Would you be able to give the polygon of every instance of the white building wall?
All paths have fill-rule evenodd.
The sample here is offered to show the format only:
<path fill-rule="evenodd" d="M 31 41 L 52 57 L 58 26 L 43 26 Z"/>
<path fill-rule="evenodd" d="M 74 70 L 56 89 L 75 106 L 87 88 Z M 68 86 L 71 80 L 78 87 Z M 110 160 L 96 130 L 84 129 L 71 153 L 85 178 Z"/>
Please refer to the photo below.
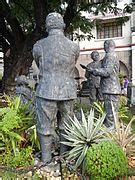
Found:
<path fill-rule="evenodd" d="M 89 53 L 88 50 L 91 51 L 92 48 L 92 50 L 95 49 L 99 49 L 100 51 L 100 48 L 103 48 L 103 44 L 106 39 L 97 39 L 97 32 L 95 27 L 92 31 L 92 33 L 95 38 L 96 39 L 91 39 L 89 42 L 87 39 L 84 41 L 80 41 L 79 44 L 81 50 L 85 50 L 87 51 L 83 51 L 87 54 Z M 123 25 L 122 28 L 122 37 L 118 37 L 110 38 L 111 40 L 112 38 L 115 42 L 117 47 L 118 46 L 124 46 L 122 45 L 128 46 L 131 42 L 131 18 L 130 16 L 130 20 Z M 117 50 L 119 51 L 120 49 L 118 48 Z M 79 33 L 82 34 L 82 32 Z M 126 49 L 129 50 L 129 49 L 130 48 Z M 106 38 L 108 39 L 110 39 L 108 38 Z M 101 51 L 103 51 L 102 49 Z M 82 54 L 84 54 L 83 52 Z"/>
<path fill-rule="evenodd" d="M 81 81 L 85 80 L 84 73 L 85 75 L 85 70 L 84 70 L 80 67 L 80 63 L 81 64 L 87 65 L 91 60 L 90 55 L 93 50 L 97 50 L 100 54 L 100 56 L 101 60 L 104 56 L 104 51 L 103 46 L 104 42 L 106 39 L 97 39 L 96 29 L 95 27 L 92 31 L 93 35 L 94 35 L 95 39 L 91 39 L 90 41 L 87 40 L 78 42 L 78 43 L 80 47 L 81 52 L 80 53 L 80 57 L 78 61 L 77 60 L 77 65 L 76 65 L 80 73 L 81 79 Z M 131 42 L 132 44 L 131 35 L 131 18 L 130 16 L 130 20 L 123 25 L 122 28 L 122 37 L 120 37 L 110 38 L 114 40 L 116 45 L 116 52 L 120 52 L 129 51 L 131 50 Z M 127 66 L 127 62 L 125 62 L 126 64 Z"/>
<path fill-rule="evenodd" d="M 113 39 L 115 42 L 117 47 L 118 46 L 129 45 L 131 42 L 131 29 L 133 22 L 133 18 L 132 20 L 133 13 L 131 14 L 122 14 L 122 12 L 116 16 L 113 14 L 109 13 L 104 16 L 100 14 L 97 16 L 91 15 L 93 14 L 84 13 L 83 15 L 87 16 L 90 20 L 95 19 L 100 19 L 104 20 L 117 18 L 125 15 L 128 16 L 129 16 L 130 20 L 123 25 L 122 28 L 122 37 L 120 37 L 110 38 Z M 103 44 L 106 39 L 97 39 L 97 33 L 96 28 L 97 27 L 93 28 L 92 33 L 95 39 L 91 39 L 89 42 L 88 40 L 82 41 L 79 42 L 80 48 L 82 50 L 86 50 L 86 54 L 90 53 L 87 51 L 89 49 L 94 49 L 99 48 L 97 49 L 103 48 Z M 117 3 L 117 7 L 123 9 L 125 4 L 128 4 L 132 2 L 132 0 L 118 0 Z M 121 49 L 117 49 L 118 51 L 120 50 L 121 52 Z M 78 32 L 81 34 L 82 34 L 82 32 Z M 84 52 L 82 53 L 83 55 L 84 53 Z M 107 39 L 109 39 L 108 37 Z M 129 50 L 128 48 L 127 50 Z M 102 51 L 101 49 L 100 51 Z"/>

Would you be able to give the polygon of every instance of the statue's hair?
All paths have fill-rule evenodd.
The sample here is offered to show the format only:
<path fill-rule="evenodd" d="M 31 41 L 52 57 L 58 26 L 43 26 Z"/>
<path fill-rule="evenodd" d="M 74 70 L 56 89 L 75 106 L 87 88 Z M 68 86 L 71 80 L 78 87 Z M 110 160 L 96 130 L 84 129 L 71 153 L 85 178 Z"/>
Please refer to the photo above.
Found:
<path fill-rule="evenodd" d="M 61 15 L 61 14 L 54 12 L 53 13 L 49 13 L 46 18 L 46 27 L 47 31 L 48 31 L 52 29 L 62 29 L 62 30 L 65 28 L 65 24 L 62 16 Z"/>
<path fill-rule="evenodd" d="M 94 51 L 91 53 L 91 57 L 94 57 L 92 56 L 96 53 L 99 55 L 98 51 Z"/>
<path fill-rule="evenodd" d="M 106 43 L 107 47 L 114 48 L 115 48 L 115 42 L 112 40 L 107 40 L 104 42 L 104 46 Z"/>

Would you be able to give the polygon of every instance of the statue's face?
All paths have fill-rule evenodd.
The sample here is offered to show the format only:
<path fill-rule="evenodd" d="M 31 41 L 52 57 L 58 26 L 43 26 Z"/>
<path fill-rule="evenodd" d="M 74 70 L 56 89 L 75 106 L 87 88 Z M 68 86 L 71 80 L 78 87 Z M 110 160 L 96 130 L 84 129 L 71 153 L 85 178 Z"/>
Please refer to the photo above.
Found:
<path fill-rule="evenodd" d="M 99 58 L 99 53 L 98 52 L 94 52 L 91 54 L 91 58 L 95 61 L 98 61 L 100 57 Z"/>
<path fill-rule="evenodd" d="M 110 52 L 114 50 L 115 48 L 115 43 L 112 41 L 107 41 L 109 40 L 105 41 L 104 46 L 105 53 L 106 52 Z"/>
<path fill-rule="evenodd" d="M 110 52 L 110 47 L 108 43 L 106 43 L 105 42 L 104 47 L 105 52 Z"/>

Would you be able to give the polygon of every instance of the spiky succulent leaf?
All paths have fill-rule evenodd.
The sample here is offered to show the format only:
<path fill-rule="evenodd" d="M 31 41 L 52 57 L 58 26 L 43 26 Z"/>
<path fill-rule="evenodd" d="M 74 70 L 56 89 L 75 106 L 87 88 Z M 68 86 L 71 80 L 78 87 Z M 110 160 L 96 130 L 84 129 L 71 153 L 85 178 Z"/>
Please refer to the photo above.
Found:
<path fill-rule="evenodd" d="M 70 133 L 76 137 L 76 139 L 86 140 L 85 139 L 84 135 L 83 137 L 82 134 L 79 130 L 79 132 L 75 130 L 77 129 L 73 127 L 69 129 L 67 126 L 67 129 L 65 129 L 66 134 L 69 134 Z M 72 130 L 71 131 L 71 129 L 72 129 Z"/>
<path fill-rule="evenodd" d="M 132 123 L 135 119 L 135 117 L 133 117 L 128 124 L 125 130 L 125 132 L 126 138 L 128 136 L 131 130 L 131 127 Z"/>
<path fill-rule="evenodd" d="M 93 119 L 94 115 L 94 111 L 92 110 L 91 110 L 89 115 L 88 116 L 88 128 L 87 135 L 87 139 L 90 139 L 90 134 L 91 134 L 94 122 L 94 117 Z"/>
<path fill-rule="evenodd" d="M 105 111 L 104 108 L 104 103 L 102 102 L 94 102 L 93 104 L 93 108 L 102 115 L 102 113 L 103 115 Z"/>
<path fill-rule="evenodd" d="M 94 123 L 95 128 L 94 126 L 94 128 L 90 135 L 90 138 L 88 139 L 91 139 L 96 135 L 100 132 L 98 131 L 101 131 L 101 127 L 103 124 L 106 114 L 103 114 L 101 118 L 96 121 L 98 122 Z M 102 137 L 102 136 L 101 135 L 101 137 Z"/>
<path fill-rule="evenodd" d="M 79 154 L 80 152 L 80 155 L 84 145 L 82 146 L 83 145 L 78 145 L 75 147 L 70 151 L 69 152 L 69 157 L 71 155 L 72 156 L 76 154 L 76 153 Z"/>
<path fill-rule="evenodd" d="M 70 116 L 69 119 L 70 121 L 64 123 L 65 134 L 63 134 L 64 138 L 69 142 L 60 142 L 64 144 L 72 147 L 72 149 L 66 153 L 67 157 L 67 159 L 75 162 L 74 167 L 75 169 L 79 167 L 83 162 L 85 158 L 87 150 L 91 145 L 93 143 L 95 143 L 108 139 L 106 129 L 103 124 L 106 114 L 103 114 L 102 117 L 96 118 L 94 116 L 94 111 L 95 110 L 91 109 L 90 114 L 89 113 L 88 117 L 85 117 L 84 113 L 81 109 L 81 112 L 82 118 L 80 122 L 75 115 L 73 120 Z"/>
<path fill-rule="evenodd" d="M 87 136 L 88 128 L 88 124 L 82 109 L 81 108 L 82 121 L 82 125 L 84 129 L 85 134 L 84 134 L 86 138 Z"/>
<path fill-rule="evenodd" d="M 115 113 L 114 109 L 113 104 L 112 102 L 112 108 L 114 116 L 114 124 L 116 128 L 115 130 L 114 128 L 114 130 L 110 132 L 110 137 L 120 145 L 127 155 L 127 150 L 129 145 L 131 145 L 131 144 L 135 139 L 135 135 L 133 132 L 132 134 L 131 127 L 132 123 L 135 119 L 135 117 L 133 117 L 127 125 L 122 122 L 119 121 L 117 117 L 116 115 L 115 117 L 114 111 Z"/>
<path fill-rule="evenodd" d="M 80 123 L 74 114 L 74 119 L 73 119 L 70 117 L 69 117 L 72 125 L 71 128 L 72 129 L 78 132 L 80 132 L 83 137 L 86 137 L 84 128 L 82 128 L 82 124 L 80 124 Z"/>
<path fill-rule="evenodd" d="M 86 144 L 83 148 L 82 152 L 81 153 L 81 154 L 77 160 L 76 164 L 75 165 L 75 169 L 76 169 L 81 165 L 84 160 L 84 158 L 86 155 L 88 148 L 88 146 Z"/>

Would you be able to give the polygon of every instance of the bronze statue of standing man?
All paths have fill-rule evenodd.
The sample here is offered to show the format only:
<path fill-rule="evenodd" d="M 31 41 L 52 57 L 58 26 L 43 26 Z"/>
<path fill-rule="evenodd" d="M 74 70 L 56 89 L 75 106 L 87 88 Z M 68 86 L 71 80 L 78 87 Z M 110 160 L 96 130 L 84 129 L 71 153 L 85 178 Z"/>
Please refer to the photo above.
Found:
<path fill-rule="evenodd" d="M 42 156 L 42 161 L 46 164 L 50 163 L 52 160 L 51 148 L 52 144 L 52 137 L 54 133 L 55 129 L 56 120 L 57 112 L 59 111 L 61 115 L 61 120 L 58 125 L 59 131 L 60 129 L 60 134 L 64 131 L 63 126 L 63 122 L 67 120 L 67 115 L 72 116 L 73 114 L 73 101 L 77 96 L 77 86 L 75 82 L 74 75 L 75 66 L 77 59 L 79 55 L 79 46 L 64 36 L 64 29 L 65 25 L 62 16 L 58 13 L 50 13 L 46 18 L 46 29 L 48 33 L 48 37 L 40 40 L 35 43 L 33 50 L 33 56 L 39 68 L 39 83 L 36 89 L 36 109 L 38 118 L 37 125 L 37 130 L 40 141 Z"/>
<path fill-rule="evenodd" d="M 105 108 L 106 114 L 107 112 L 105 123 L 107 127 L 113 127 L 114 125 L 114 117 L 115 115 L 117 119 L 118 113 L 118 96 L 120 95 L 121 91 L 118 75 L 119 73 L 119 61 L 116 54 L 115 49 L 115 44 L 113 40 L 106 40 L 104 43 L 105 56 L 102 61 L 102 64 L 101 68 L 92 68 L 88 71 L 94 75 L 102 77 L 101 78 L 101 87 L 103 95 L 104 102 Z M 113 112 L 113 108 L 114 106 L 114 110 Z"/>
<path fill-rule="evenodd" d="M 85 72 L 85 77 L 87 78 L 89 85 L 89 96 L 90 104 L 91 104 L 97 100 L 99 100 L 99 101 L 103 100 L 102 98 L 102 94 L 100 86 L 100 82 L 101 78 L 100 76 L 96 76 L 89 72 L 88 69 L 95 68 L 99 68 L 101 67 L 101 63 L 99 53 L 97 51 L 93 51 L 91 54 L 91 58 L 93 61 L 94 62 L 90 62 L 87 66 L 86 73 Z"/>

